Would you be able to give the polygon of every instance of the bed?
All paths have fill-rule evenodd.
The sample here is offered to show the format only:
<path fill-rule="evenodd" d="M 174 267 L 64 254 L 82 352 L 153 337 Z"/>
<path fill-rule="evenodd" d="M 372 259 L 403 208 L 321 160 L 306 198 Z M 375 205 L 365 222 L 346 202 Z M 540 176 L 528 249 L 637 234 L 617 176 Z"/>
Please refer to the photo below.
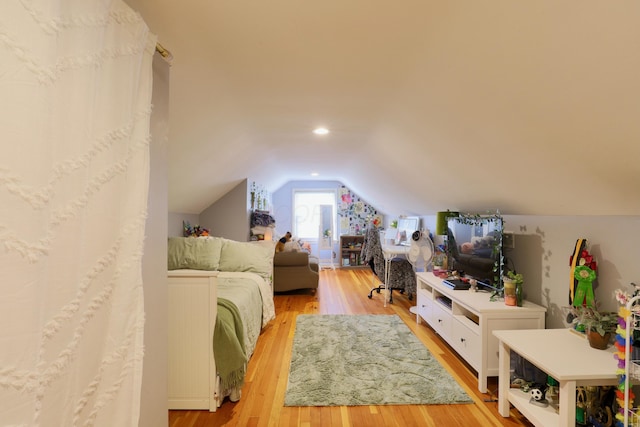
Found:
<path fill-rule="evenodd" d="M 237 242 L 219 238 L 200 240 L 193 238 L 171 238 L 169 244 L 168 296 L 169 300 L 168 331 L 168 387 L 169 409 L 205 409 L 215 412 L 227 395 L 232 402 L 239 400 L 247 364 L 254 350 L 261 331 L 275 316 L 271 280 L 274 246 L 262 243 Z"/>

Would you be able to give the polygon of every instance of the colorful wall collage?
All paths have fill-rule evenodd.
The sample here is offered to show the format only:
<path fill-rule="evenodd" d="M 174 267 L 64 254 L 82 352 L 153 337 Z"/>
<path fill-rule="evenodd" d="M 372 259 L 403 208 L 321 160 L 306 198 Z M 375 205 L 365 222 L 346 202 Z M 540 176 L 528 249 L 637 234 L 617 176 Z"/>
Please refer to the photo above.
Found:
<path fill-rule="evenodd" d="M 383 222 L 383 216 L 377 212 L 375 208 L 362 200 L 353 192 L 343 185 L 338 190 L 338 209 L 340 234 L 357 235 L 363 234 L 370 222 L 378 226 L 382 226 Z"/>

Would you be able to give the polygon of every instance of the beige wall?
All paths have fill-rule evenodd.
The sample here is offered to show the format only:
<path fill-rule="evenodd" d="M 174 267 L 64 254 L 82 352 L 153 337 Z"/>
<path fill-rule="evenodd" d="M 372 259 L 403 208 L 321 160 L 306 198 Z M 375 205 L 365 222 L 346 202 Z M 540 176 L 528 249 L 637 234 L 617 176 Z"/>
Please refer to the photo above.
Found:
<path fill-rule="evenodd" d="M 249 241 L 249 228 L 250 213 L 248 197 L 248 180 L 245 179 L 216 202 L 199 214 L 200 225 L 210 230 L 212 235 L 239 241 Z"/>
<path fill-rule="evenodd" d="M 630 282 L 640 283 L 640 265 L 637 261 L 638 252 L 635 246 L 640 239 L 640 216 L 506 216 L 506 229 L 515 232 L 515 249 L 506 254 L 514 260 L 516 269 L 523 273 L 527 282 L 525 289 L 528 298 L 547 307 L 547 328 L 565 327 L 563 308 L 569 305 L 569 287 L 570 283 L 569 258 L 574 249 L 577 238 L 588 238 L 588 249 L 597 261 L 597 277 L 594 288 L 595 297 L 600 303 L 600 309 L 617 311 L 618 305 L 614 297 L 614 291 L 618 288 L 631 291 Z"/>
<path fill-rule="evenodd" d="M 144 342 L 145 351 L 144 356 L 139 427 L 156 427 L 168 425 L 167 392 L 167 303 L 167 224 L 168 200 L 167 179 L 168 175 L 167 156 L 169 81 L 169 66 L 156 52 L 153 65 L 153 94 L 152 98 L 153 110 L 151 119 L 150 176 L 147 221 L 145 231 L 145 243 L 142 267 L 145 317 Z"/>
<path fill-rule="evenodd" d="M 515 248 L 506 251 L 506 256 L 511 259 L 516 270 L 524 275 L 525 280 L 524 291 L 527 299 L 547 307 L 546 328 L 558 328 L 567 327 L 563 310 L 569 303 L 569 287 L 570 283 L 569 258 L 573 251 L 577 238 L 588 238 L 588 250 L 596 258 L 598 271 L 594 292 L 601 309 L 616 311 L 618 306 L 614 296 L 614 291 L 619 288 L 631 292 L 630 282 L 640 283 L 640 265 L 637 260 L 636 242 L 640 241 L 640 216 L 543 216 L 505 215 L 505 230 L 515 232 Z M 431 230 L 435 230 L 435 216 L 423 217 L 424 225 Z"/>
<path fill-rule="evenodd" d="M 200 214 L 189 214 L 185 213 L 169 212 L 168 217 L 168 236 L 173 237 L 178 237 L 183 236 L 183 221 L 188 221 L 192 226 L 199 225 L 210 230 L 211 235 L 239 241 L 247 241 L 249 238 L 249 223 L 250 213 L 247 202 L 247 180 L 244 180 L 230 191 L 218 201 L 207 208 Z"/>

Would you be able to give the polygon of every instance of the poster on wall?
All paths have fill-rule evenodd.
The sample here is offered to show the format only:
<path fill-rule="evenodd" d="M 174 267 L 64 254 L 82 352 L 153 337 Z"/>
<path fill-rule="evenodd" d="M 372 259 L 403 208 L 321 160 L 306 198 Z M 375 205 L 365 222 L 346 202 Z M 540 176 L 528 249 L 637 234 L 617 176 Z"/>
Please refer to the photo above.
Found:
<path fill-rule="evenodd" d="M 379 218 L 377 223 L 382 224 L 382 216 L 378 214 L 377 210 L 372 206 L 362 200 L 347 188 L 343 186 L 338 190 L 339 198 L 339 204 L 338 213 L 340 217 L 340 234 L 363 234 L 368 224 L 375 218 Z"/>

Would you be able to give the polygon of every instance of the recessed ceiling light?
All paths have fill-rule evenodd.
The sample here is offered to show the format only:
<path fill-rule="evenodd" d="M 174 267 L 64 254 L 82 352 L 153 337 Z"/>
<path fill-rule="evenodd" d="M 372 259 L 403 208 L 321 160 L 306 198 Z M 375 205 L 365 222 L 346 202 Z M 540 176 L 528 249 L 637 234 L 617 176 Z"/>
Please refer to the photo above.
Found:
<path fill-rule="evenodd" d="M 313 130 L 313 133 L 317 135 L 325 135 L 329 133 L 329 130 L 325 128 L 321 127 Z"/>
<path fill-rule="evenodd" d="M 319 173 L 317 172 L 312 172 L 311 175 L 312 176 L 317 177 L 315 176 L 319 176 Z"/>

